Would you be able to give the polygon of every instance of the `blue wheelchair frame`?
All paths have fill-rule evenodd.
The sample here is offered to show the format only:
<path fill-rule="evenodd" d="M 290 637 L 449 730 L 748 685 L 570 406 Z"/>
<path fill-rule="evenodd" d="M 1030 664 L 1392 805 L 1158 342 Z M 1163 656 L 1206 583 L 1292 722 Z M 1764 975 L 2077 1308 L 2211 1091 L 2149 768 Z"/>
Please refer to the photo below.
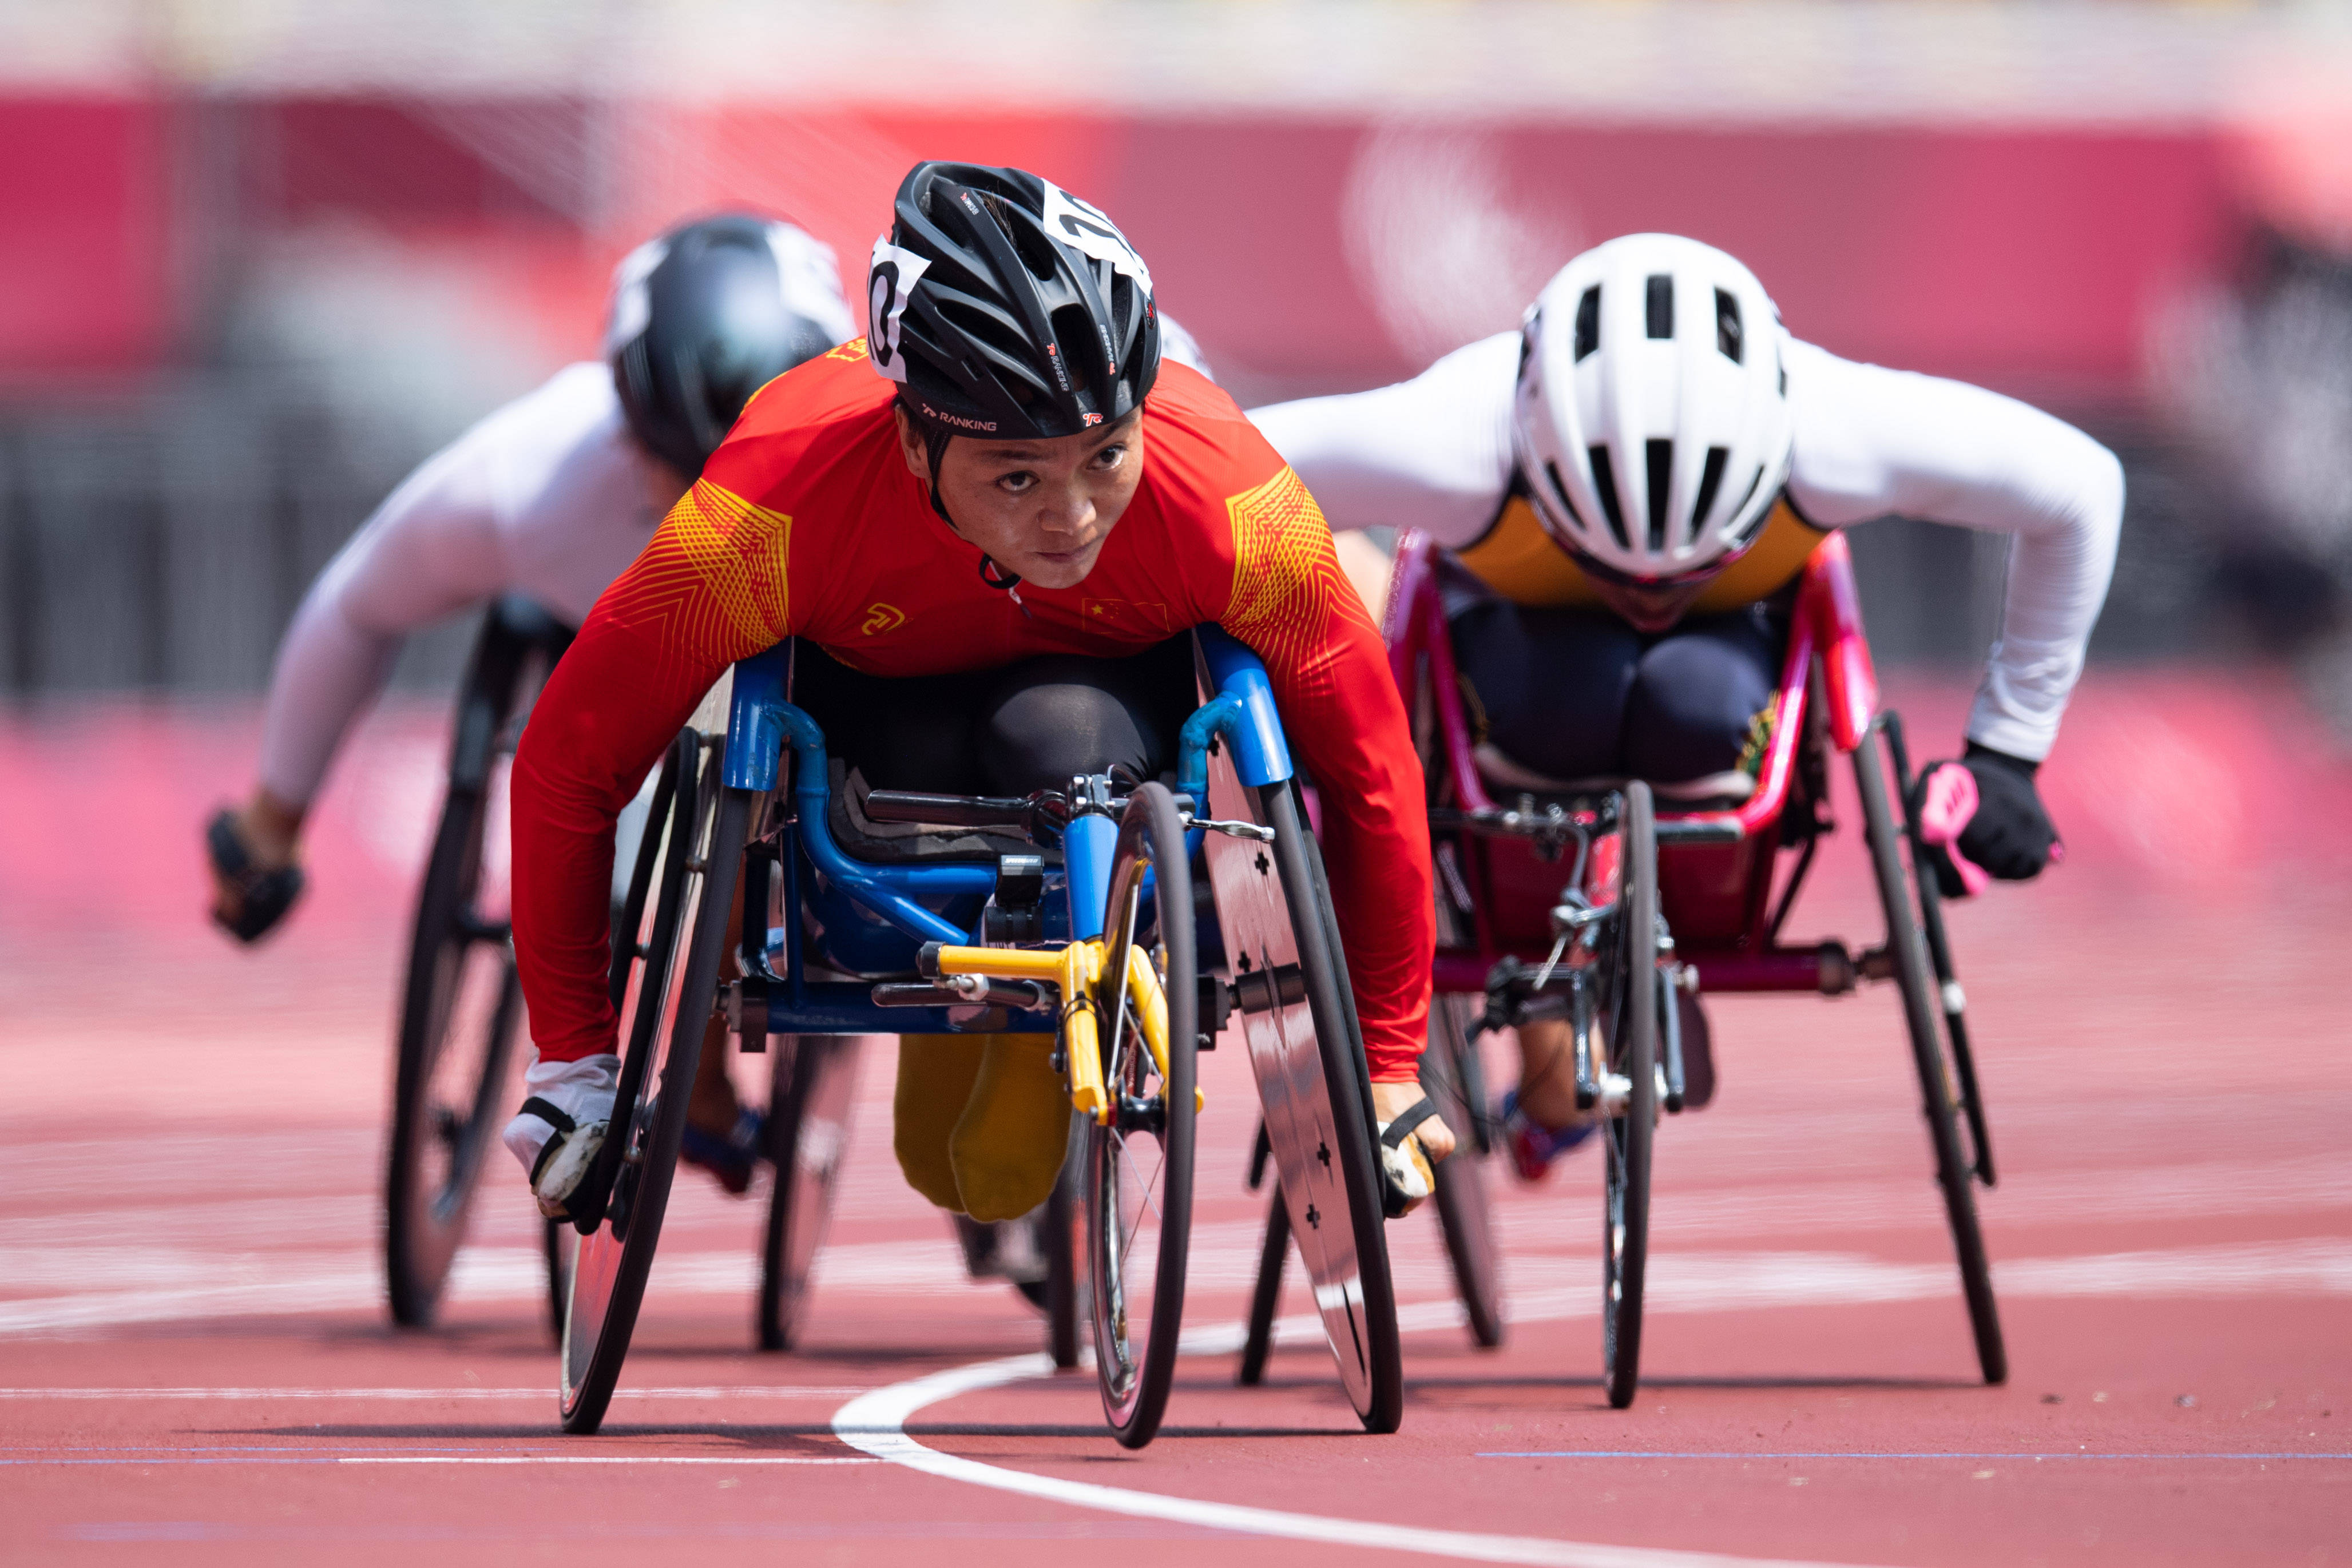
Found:
<path fill-rule="evenodd" d="M 968 1027 L 951 1016 L 970 1009 L 876 1005 L 870 981 L 811 980 L 805 973 L 803 897 L 813 895 L 826 937 L 823 957 L 847 971 L 913 973 L 920 944 L 984 945 L 981 911 L 997 885 L 997 867 L 982 863 L 869 862 L 845 852 L 831 832 L 828 761 L 823 731 L 812 716 L 788 700 L 793 643 L 786 642 L 735 665 L 722 780 L 727 788 L 762 793 L 777 789 L 784 747 L 794 752 L 793 810 L 782 827 L 776 853 L 783 881 L 781 926 L 768 932 L 767 956 L 782 958 L 782 969 L 768 972 L 767 1033 L 810 1035 L 944 1033 Z M 1213 625 L 1194 631 L 1214 695 L 1189 717 L 1181 731 L 1178 793 L 1191 795 L 1196 817 L 1207 817 L 1207 756 L 1213 740 L 1223 737 L 1243 783 L 1263 787 L 1289 780 L 1293 767 L 1265 669 L 1255 653 Z M 1045 935 L 1064 940 L 1102 936 L 1118 819 L 1096 810 L 1075 815 L 1060 831 L 1065 902 Z M 1015 1011 L 994 1028 L 1051 1034 L 1057 1027 L 1051 1011 Z M 813 893 L 803 886 L 804 871 L 817 879 Z"/>

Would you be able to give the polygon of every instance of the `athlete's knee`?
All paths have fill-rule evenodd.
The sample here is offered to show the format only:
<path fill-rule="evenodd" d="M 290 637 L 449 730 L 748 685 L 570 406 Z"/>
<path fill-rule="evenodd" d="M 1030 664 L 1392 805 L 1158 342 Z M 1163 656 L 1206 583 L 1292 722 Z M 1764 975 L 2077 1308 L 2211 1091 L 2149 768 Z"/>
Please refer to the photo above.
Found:
<path fill-rule="evenodd" d="M 1150 779 L 1175 764 L 1167 736 L 1169 703 L 1151 685 L 1157 670 L 1139 667 L 1143 661 L 1053 656 L 1025 662 L 1009 671 L 987 698 L 980 736 L 980 762 L 992 789 L 1013 795 L 1065 785 L 1072 776 L 1121 768 Z"/>
<path fill-rule="evenodd" d="M 1665 783 L 1692 779 L 1739 767 L 1759 714 L 1767 708 L 1773 694 L 1774 673 L 1769 645 L 1742 623 L 1721 628 L 1701 628 L 1661 639 L 1641 656 L 1628 700 L 1624 736 L 1629 773 Z"/>
<path fill-rule="evenodd" d="M 1486 738 L 1510 759 L 1549 779 L 1570 779 L 1615 773 L 1620 767 L 1618 739 L 1640 650 L 1639 635 L 1612 615 L 1574 609 L 1529 609 L 1492 599 L 1473 605 L 1454 618 L 1451 626 L 1457 663 L 1483 715 Z"/>

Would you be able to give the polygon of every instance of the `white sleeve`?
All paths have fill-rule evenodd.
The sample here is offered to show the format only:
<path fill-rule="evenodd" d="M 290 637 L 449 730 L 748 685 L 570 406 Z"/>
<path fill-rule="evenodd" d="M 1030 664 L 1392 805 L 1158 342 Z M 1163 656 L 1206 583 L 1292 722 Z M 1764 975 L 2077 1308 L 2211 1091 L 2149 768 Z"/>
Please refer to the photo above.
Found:
<path fill-rule="evenodd" d="M 1960 382 L 1847 361 L 1811 345 L 1791 341 L 1787 364 L 1797 433 L 1789 493 L 1804 517 L 1823 527 L 1841 527 L 1891 514 L 2013 535 L 2000 629 L 1968 724 L 1969 739 L 2030 761 L 2047 756 L 2113 574 L 2124 505 L 2124 475 L 2116 455 L 2081 431 L 2013 399 Z"/>
<path fill-rule="evenodd" d="M 509 574 L 499 538 L 501 478 L 498 444 L 479 426 L 413 473 L 336 555 L 306 594 L 277 656 L 264 721 L 259 771 L 261 786 L 288 805 L 309 805 L 351 723 L 378 695 L 408 633 L 502 591 Z"/>
<path fill-rule="evenodd" d="M 1267 405 L 1248 415 L 1302 479 L 1335 530 L 1380 527 L 1420 528 L 1450 548 L 1469 545 L 1493 523 L 1508 488 L 1513 464 L 1511 429 L 1520 336 L 1507 331 L 1456 350 L 1412 380 L 1375 390 Z"/>

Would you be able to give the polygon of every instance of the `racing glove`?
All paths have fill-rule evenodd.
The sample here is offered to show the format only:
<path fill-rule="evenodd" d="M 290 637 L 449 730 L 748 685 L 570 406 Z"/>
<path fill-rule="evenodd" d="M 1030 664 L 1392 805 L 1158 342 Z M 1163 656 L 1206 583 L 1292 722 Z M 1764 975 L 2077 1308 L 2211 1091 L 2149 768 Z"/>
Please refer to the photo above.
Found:
<path fill-rule="evenodd" d="M 2031 880 L 2053 860 L 2063 858 L 2063 848 L 2033 783 L 2039 765 L 1970 741 L 1961 760 L 1931 763 L 1915 782 L 1913 808 L 1920 823 L 1920 836 L 1943 895 L 1957 898 L 1981 892 L 1990 877 L 2015 881 Z"/>

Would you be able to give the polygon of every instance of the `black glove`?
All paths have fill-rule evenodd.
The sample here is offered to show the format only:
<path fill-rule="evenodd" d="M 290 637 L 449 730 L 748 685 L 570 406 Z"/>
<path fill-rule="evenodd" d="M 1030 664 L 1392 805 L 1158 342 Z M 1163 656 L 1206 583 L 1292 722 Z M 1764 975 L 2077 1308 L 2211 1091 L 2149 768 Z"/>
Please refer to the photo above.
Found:
<path fill-rule="evenodd" d="M 1910 810 L 1921 826 L 1922 848 L 1943 895 L 1959 899 L 1983 888 L 1988 875 L 2007 880 L 2030 880 L 2063 851 L 2032 782 L 2039 765 L 1969 742 L 1963 760 L 1931 762 L 1916 779 Z M 1947 836 L 1950 822 L 1972 793 L 1976 801 L 1954 843 Z M 1948 789 L 1937 784 L 1945 768 L 1965 771 L 1967 779 Z"/>
<path fill-rule="evenodd" d="M 1961 852 L 1997 879 L 2017 881 L 2032 880 L 2051 862 L 2059 840 L 2033 782 L 2040 764 L 2018 758 L 1970 741 L 1961 762 L 1974 777 L 1979 795 L 1979 809 L 1958 839 Z"/>

